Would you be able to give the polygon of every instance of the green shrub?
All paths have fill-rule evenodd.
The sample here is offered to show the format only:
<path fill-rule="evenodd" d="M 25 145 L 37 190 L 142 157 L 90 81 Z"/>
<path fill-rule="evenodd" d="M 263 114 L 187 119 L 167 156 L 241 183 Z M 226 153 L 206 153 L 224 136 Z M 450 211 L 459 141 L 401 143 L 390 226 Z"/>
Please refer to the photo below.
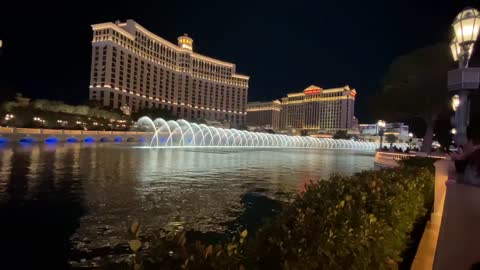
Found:
<path fill-rule="evenodd" d="M 401 261 L 401 254 L 408 244 L 409 236 L 417 219 L 426 214 L 424 193 L 433 192 L 433 176 L 427 169 L 403 167 L 395 169 L 363 172 L 350 177 L 334 176 L 328 181 L 323 181 L 310 185 L 305 193 L 297 198 L 293 204 L 282 212 L 277 219 L 257 234 L 253 251 L 265 267 L 295 269 L 389 269 Z"/>
<path fill-rule="evenodd" d="M 366 171 L 350 176 L 334 175 L 328 180 L 310 184 L 304 193 L 297 196 L 292 203 L 286 206 L 276 218 L 248 237 L 245 230 L 237 240 L 217 246 L 187 243 L 183 232 L 157 238 L 149 255 L 145 256 L 145 267 L 155 264 L 156 269 L 175 269 L 179 268 L 194 269 L 395 269 L 402 260 L 401 255 L 410 243 L 410 236 L 416 221 L 423 218 L 427 213 L 426 206 L 433 191 L 433 173 L 425 167 L 403 164 L 397 168 L 375 171 Z"/>

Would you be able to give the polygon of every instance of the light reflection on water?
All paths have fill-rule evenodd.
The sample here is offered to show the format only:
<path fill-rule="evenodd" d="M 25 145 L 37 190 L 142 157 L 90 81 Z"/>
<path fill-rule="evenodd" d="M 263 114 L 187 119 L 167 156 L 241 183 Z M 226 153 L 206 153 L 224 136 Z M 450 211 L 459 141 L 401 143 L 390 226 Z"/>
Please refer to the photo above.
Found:
<path fill-rule="evenodd" d="M 373 154 L 337 150 L 267 149 L 258 150 L 248 149 L 157 149 L 135 148 L 125 144 L 78 144 L 39 144 L 0 148 L 0 190 L 1 218 L 11 219 L 11 225 L 1 225 L 5 230 L 24 226 L 15 223 L 26 221 L 48 227 L 51 222 L 61 221 L 66 230 L 71 227 L 71 232 L 65 233 L 74 243 L 80 242 L 90 248 L 113 245 L 125 241 L 125 229 L 128 223 L 135 219 L 140 219 L 146 231 L 161 228 L 174 221 L 184 222 L 186 228 L 202 232 L 224 232 L 230 230 L 237 230 L 239 226 L 248 226 L 248 221 L 238 219 L 249 205 L 253 212 L 262 208 L 262 200 L 250 201 L 251 196 L 264 197 L 270 200 L 282 200 L 303 189 L 306 183 L 328 177 L 332 173 L 350 174 L 373 167 Z M 24 217 L 17 220 L 16 213 L 24 213 Z M 38 217 L 45 217 L 45 221 L 37 221 Z"/>

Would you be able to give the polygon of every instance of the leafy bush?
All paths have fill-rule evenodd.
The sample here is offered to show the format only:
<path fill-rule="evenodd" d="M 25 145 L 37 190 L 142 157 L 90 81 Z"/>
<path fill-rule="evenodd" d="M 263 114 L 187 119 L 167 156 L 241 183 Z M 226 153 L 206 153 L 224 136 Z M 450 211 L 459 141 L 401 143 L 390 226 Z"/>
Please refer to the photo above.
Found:
<path fill-rule="evenodd" d="M 398 139 L 397 136 L 396 136 L 393 134 L 387 134 L 385 137 L 386 142 L 391 144 L 395 143 Z"/>
<path fill-rule="evenodd" d="M 430 169 L 416 165 L 403 165 L 397 168 L 377 171 L 366 171 L 350 176 L 333 175 L 329 180 L 310 184 L 304 193 L 297 196 L 276 218 L 248 237 L 245 230 L 237 240 L 217 246 L 187 243 L 183 232 L 160 236 L 155 240 L 152 249 L 143 259 L 145 269 L 175 269 L 179 268 L 194 269 L 395 269 L 402 260 L 401 255 L 410 243 L 410 235 L 417 220 L 422 219 L 427 213 L 426 206 L 433 191 L 433 175 Z"/>
<path fill-rule="evenodd" d="M 256 253 L 265 268 L 310 269 L 389 269 L 401 261 L 401 254 L 408 244 L 409 236 L 417 219 L 426 214 L 424 193 L 433 192 L 433 176 L 427 169 L 402 167 L 402 168 L 378 171 L 367 171 L 349 177 L 341 176 L 333 176 L 329 180 L 310 185 L 305 193 L 297 198 L 292 205 L 283 211 L 278 218 L 259 233 L 255 241 Z"/>
<path fill-rule="evenodd" d="M 335 139 L 350 139 L 351 137 L 352 136 L 348 134 L 347 130 L 339 130 L 336 132 L 335 133 L 332 138 Z"/>

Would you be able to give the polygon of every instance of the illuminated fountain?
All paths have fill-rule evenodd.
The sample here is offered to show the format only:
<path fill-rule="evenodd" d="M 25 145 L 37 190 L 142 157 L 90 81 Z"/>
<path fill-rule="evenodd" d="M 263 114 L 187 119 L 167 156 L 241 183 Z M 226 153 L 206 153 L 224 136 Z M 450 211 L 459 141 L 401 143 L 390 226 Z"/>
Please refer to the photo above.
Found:
<path fill-rule="evenodd" d="M 201 124 L 191 123 L 185 120 L 175 120 L 166 121 L 160 118 L 153 120 L 148 117 L 141 117 L 136 124 L 136 128 L 144 131 L 151 132 L 152 136 L 150 143 L 151 147 L 173 148 L 178 147 L 239 147 L 260 148 L 264 147 L 269 148 L 306 148 L 329 149 L 344 149 L 374 151 L 379 146 L 377 143 L 356 141 L 340 139 L 322 138 L 317 138 L 305 136 L 294 136 L 256 132 L 233 129 L 218 128 Z M 405 149 L 408 144 L 395 144 L 398 147 Z"/>

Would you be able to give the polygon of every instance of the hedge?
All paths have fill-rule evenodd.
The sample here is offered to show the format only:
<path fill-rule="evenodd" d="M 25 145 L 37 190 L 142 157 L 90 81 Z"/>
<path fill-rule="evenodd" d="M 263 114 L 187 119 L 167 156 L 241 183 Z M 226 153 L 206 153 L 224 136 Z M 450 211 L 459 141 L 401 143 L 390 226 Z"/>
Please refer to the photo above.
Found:
<path fill-rule="evenodd" d="M 147 254 L 142 254 L 137 242 L 135 260 L 136 269 L 307 269 L 395 269 L 402 260 L 402 255 L 411 241 L 410 236 L 416 222 L 426 216 L 427 210 L 433 202 L 433 173 L 428 166 L 407 165 L 408 161 L 397 168 L 374 171 L 366 171 L 350 176 L 333 175 L 330 179 L 308 185 L 305 192 L 299 195 L 290 203 L 270 222 L 250 235 L 245 231 L 228 243 L 213 245 L 186 242 L 184 231 L 174 232 L 157 236 Z M 132 242 L 138 240 L 138 231 L 131 238 Z"/>

